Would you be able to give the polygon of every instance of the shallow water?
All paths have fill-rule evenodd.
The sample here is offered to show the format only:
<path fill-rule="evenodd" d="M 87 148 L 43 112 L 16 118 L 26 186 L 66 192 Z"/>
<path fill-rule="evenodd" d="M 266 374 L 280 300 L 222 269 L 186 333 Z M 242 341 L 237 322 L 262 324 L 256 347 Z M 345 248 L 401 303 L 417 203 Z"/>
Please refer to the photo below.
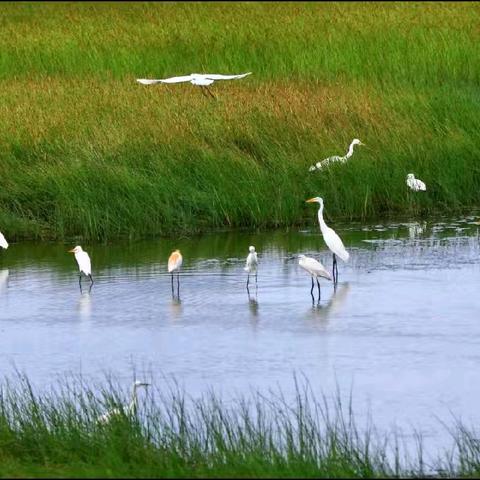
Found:
<path fill-rule="evenodd" d="M 321 303 L 312 306 L 310 277 L 299 267 L 296 255 L 303 253 L 321 260 L 330 271 L 332 259 L 316 226 L 312 230 L 214 234 L 179 240 L 168 239 L 130 244 L 82 245 L 91 254 L 95 283 L 89 292 L 87 278 L 80 293 L 74 257 L 66 252 L 72 245 L 41 243 L 13 243 L 7 251 L 0 252 L 0 295 L 1 371 L 8 375 L 15 367 L 27 373 L 35 384 L 54 384 L 61 374 L 72 371 L 97 380 L 110 372 L 129 385 L 133 368 L 174 377 L 194 396 L 211 388 L 228 395 L 254 388 L 280 387 L 286 392 L 293 392 L 293 373 L 305 375 L 316 393 L 334 394 L 337 384 L 347 395 L 352 387 L 356 411 L 365 412 L 368 405 L 376 425 L 387 428 L 394 424 L 409 432 L 414 426 L 427 437 L 440 438 L 437 416 L 448 421 L 449 411 L 467 421 L 479 421 L 478 400 L 480 393 L 480 254 L 477 215 L 429 222 L 402 221 L 371 224 L 332 224 L 352 255 L 348 264 L 339 261 L 339 284 L 335 292 L 330 281 L 321 280 Z M 170 277 L 166 272 L 166 261 L 173 248 L 180 248 L 185 259 L 180 281 L 180 300 L 172 297 Z M 256 245 L 259 256 L 258 290 L 252 282 L 249 295 L 245 287 L 244 263 L 250 244 Z"/>

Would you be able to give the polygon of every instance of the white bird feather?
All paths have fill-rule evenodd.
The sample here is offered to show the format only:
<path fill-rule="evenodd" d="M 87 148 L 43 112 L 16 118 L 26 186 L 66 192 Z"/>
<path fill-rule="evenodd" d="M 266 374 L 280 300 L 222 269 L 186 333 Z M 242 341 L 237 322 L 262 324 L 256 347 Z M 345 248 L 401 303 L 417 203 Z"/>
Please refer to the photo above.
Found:
<path fill-rule="evenodd" d="M 80 272 L 88 276 L 91 275 L 91 261 L 89 256 L 87 252 L 83 250 L 81 246 L 77 246 L 69 252 L 74 253 L 75 258 L 77 262 Z"/>
<path fill-rule="evenodd" d="M 258 259 L 256 251 L 254 246 L 250 246 L 249 249 L 249 253 L 246 260 L 246 265 L 243 269 L 250 274 L 251 273 L 256 273 L 257 271 L 258 263 Z"/>
<path fill-rule="evenodd" d="M 420 180 L 415 178 L 413 173 L 409 173 L 407 176 L 406 183 L 409 188 L 414 191 L 426 191 L 426 186 L 424 182 Z"/>
<path fill-rule="evenodd" d="M 101 415 L 97 418 L 97 422 L 103 424 L 109 423 L 112 419 L 119 416 L 123 413 L 125 415 L 132 415 L 136 414 L 138 401 L 137 394 L 137 389 L 140 387 L 146 387 L 150 385 L 150 384 L 143 382 L 137 381 L 133 383 L 132 392 L 132 396 L 129 405 L 118 408 L 114 408 L 107 412 Z"/>
<path fill-rule="evenodd" d="M 159 83 L 176 83 L 189 82 L 195 85 L 206 86 L 211 84 L 217 80 L 226 80 L 239 79 L 243 78 L 252 73 L 253 72 L 248 72 L 248 73 L 236 75 L 210 74 L 199 74 L 195 73 L 189 75 L 172 77 L 164 79 L 137 79 L 137 83 L 138 82 L 145 85 L 149 85 Z"/>
<path fill-rule="evenodd" d="M 0 247 L 6 249 L 10 246 L 9 245 L 3 234 L 0 231 Z"/>
<path fill-rule="evenodd" d="M 329 157 L 323 160 L 318 162 L 310 167 L 309 170 L 310 171 L 320 170 L 326 167 L 330 164 L 336 162 L 346 163 L 349 158 L 353 155 L 354 145 L 365 145 L 357 138 L 353 139 L 345 156 L 339 156 L 337 155 Z"/>
<path fill-rule="evenodd" d="M 309 273 L 313 277 L 317 278 L 318 277 L 322 277 L 332 281 L 332 278 L 330 274 L 320 262 L 315 259 L 311 257 L 307 257 L 304 255 L 299 255 L 299 266 Z"/>

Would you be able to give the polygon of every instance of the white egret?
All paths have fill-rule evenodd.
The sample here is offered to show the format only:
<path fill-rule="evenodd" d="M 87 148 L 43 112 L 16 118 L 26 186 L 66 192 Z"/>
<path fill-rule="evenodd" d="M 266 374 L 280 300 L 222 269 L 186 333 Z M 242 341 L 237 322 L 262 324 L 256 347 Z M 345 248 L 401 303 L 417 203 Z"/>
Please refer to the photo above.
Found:
<path fill-rule="evenodd" d="M 172 297 L 174 294 L 174 289 L 173 278 L 174 272 L 177 272 L 177 294 L 179 297 L 179 274 L 180 268 L 183 262 L 183 257 L 178 249 L 172 252 L 168 260 L 168 271 L 171 275 Z"/>
<path fill-rule="evenodd" d="M 0 231 L 0 247 L 6 249 L 10 246 L 9 245 L 3 234 Z"/>
<path fill-rule="evenodd" d="M 174 77 L 163 79 L 137 79 L 137 82 L 145 85 L 149 85 L 159 83 L 175 83 L 188 82 L 201 87 L 203 94 L 206 89 L 210 95 L 215 98 L 212 92 L 207 88 L 217 80 L 221 80 L 242 79 L 253 72 L 248 72 L 248 73 L 236 75 L 208 74 L 200 74 L 196 73 L 188 75 Z"/>
<path fill-rule="evenodd" d="M 337 162 L 345 163 L 353 154 L 354 146 L 357 145 L 366 145 L 359 140 L 360 139 L 353 139 L 345 156 L 342 157 L 337 155 L 329 157 L 323 160 L 318 162 L 310 167 L 309 171 L 321 170 L 323 168 L 327 167 L 330 163 Z"/>
<path fill-rule="evenodd" d="M 138 401 L 137 394 L 137 389 L 141 387 L 146 387 L 151 384 L 145 382 L 135 381 L 132 388 L 132 394 L 130 403 L 126 406 L 122 406 L 119 408 L 115 408 L 98 417 L 97 422 L 104 424 L 111 422 L 112 418 L 120 416 L 123 412 L 124 415 L 136 415 L 137 411 L 137 405 Z"/>
<path fill-rule="evenodd" d="M 256 285 L 257 283 L 257 276 L 258 260 L 256 251 L 254 246 L 250 246 L 249 249 L 249 253 L 246 260 L 246 265 L 244 268 L 245 271 L 248 272 L 247 283 L 247 289 L 248 291 L 249 279 L 250 273 L 255 274 Z"/>
<path fill-rule="evenodd" d="M 318 277 L 322 277 L 327 279 L 331 281 L 332 279 L 330 274 L 320 262 L 315 259 L 311 257 L 307 257 L 303 254 L 299 256 L 299 266 L 309 273 L 311 276 L 312 281 L 311 292 L 312 299 L 314 303 L 313 288 L 314 290 L 314 276 L 317 282 L 318 294 L 318 303 L 320 300 L 321 294 L 320 289 L 320 285 Z"/>
<path fill-rule="evenodd" d="M 68 251 L 70 253 L 74 253 L 75 258 L 79 267 L 79 284 L 81 289 L 82 273 L 89 277 L 92 285 L 94 282 L 91 273 L 91 262 L 88 253 L 83 250 L 81 246 L 76 246 L 75 248 Z"/>
<path fill-rule="evenodd" d="M 406 183 L 409 188 L 414 191 L 426 191 L 426 186 L 424 182 L 420 180 L 415 178 L 413 173 L 409 173 L 408 175 L 407 173 Z"/>
<path fill-rule="evenodd" d="M 342 241 L 336 232 L 331 228 L 327 226 L 323 218 L 323 213 L 324 203 L 322 197 L 315 197 L 305 201 L 308 203 L 319 203 L 318 218 L 322 234 L 327 247 L 333 252 L 333 264 L 332 271 L 334 284 L 338 283 L 338 270 L 336 256 L 340 257 L 345 262 L 347 262 L 349 258 L 349 254 L 345 248 Z"/>

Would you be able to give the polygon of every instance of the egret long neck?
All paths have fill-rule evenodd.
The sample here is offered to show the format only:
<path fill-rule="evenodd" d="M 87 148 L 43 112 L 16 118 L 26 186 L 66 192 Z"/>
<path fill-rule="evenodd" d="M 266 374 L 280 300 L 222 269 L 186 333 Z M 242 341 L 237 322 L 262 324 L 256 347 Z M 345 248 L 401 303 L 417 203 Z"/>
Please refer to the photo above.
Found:
<path fill-rule="evenodd" d="M 349 147 L 347 154 L 346 153 L 345 158 L 349 158 L 353 155 L 354 145 L 356 145 L 352 142 Z"/>
<path fill-rule="evenodd" d="M 319 207 L 318 214 L 318 218 L 320 226 L 320 229 L 323 231 L 326 226 L 326 224 L 323 218 L 323 209 L 324 207 L 322 202 Z"/>

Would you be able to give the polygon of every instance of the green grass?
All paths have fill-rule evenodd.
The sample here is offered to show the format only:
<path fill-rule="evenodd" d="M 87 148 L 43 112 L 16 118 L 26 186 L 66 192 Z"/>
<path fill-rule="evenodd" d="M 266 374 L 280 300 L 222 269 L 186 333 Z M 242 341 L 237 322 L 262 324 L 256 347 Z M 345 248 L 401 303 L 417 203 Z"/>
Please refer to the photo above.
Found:
<path fill-rule="evenodd" d="M 303 200 L 323 195 L 328 220 L 361 218 L 392 214 L 426 215 L 434 211 L 451 211 L 478 205 L 480 186 L 480 58 L 478 54 L 480 5 L 476 3 L 363 3 L 280 3 L 268 2 L 208 3 L 20 3 L 2 4 L 0 45 L 0 229 L 9 239 L 82 237 L 87 240 L 105 240 L 198 232 L 225 227 L 277 227 L 316 221 L 315 213 Z M 141 86 L 134 78 L 167 76 L 206 71 L 231 73 L 254 72 L 241 81 L 218 82 L 212 87 L 220 99 L 209 101 L 192 84 Z M 368 145 L 357 149 L 347 165 L 334 165 L 323 174 L 307 172 L 310 165 L 332 154 L 343 154 L 355 136 Z M 406 174 L 412 172 L 427 183 L 427 194 L 411 195 L 405 184 Z"/>
<path fill-rule="evenodd" d="M 171 477 L 328 478 L 420 477 L 429 474 L 456 476 L 478 476 L 480 472 L 480 453 L 474 431 L 457 422 L 451 430 L 455 446 L 428 461 L 422 452 L 425 447 L 420 439 L 416 452 L 408 454 L 402 447 L 397 434 L 379 434 L 371 420 L 362 427 L 357 426 L 352 405 L 352 395 L 348 404 L 342 404 L 339 392 L 331 401 L 324 396 L 321 401 L 315 399 L 307 382 L 295 382 L 296 396 L 289 402 L 280 390 L 263 393 L 258 391 L 226 401 L 212 391 L 197 399 L 189 397 L 173 382 L 164 382 L 141 400 L 136 414 L 119 416 L 106 425 L 100 424 L 95 419 L 107 408 L 128 402 L 128 394 L 111 380 L 104 386 L 86 384 L 81 378 L 64 379 L 49 390 L 38 393 L 24 376 L 13 380 L 4 379 L 1 386 L 0 399 L 0 477 L 30 476 L 75 477 Z"/>

